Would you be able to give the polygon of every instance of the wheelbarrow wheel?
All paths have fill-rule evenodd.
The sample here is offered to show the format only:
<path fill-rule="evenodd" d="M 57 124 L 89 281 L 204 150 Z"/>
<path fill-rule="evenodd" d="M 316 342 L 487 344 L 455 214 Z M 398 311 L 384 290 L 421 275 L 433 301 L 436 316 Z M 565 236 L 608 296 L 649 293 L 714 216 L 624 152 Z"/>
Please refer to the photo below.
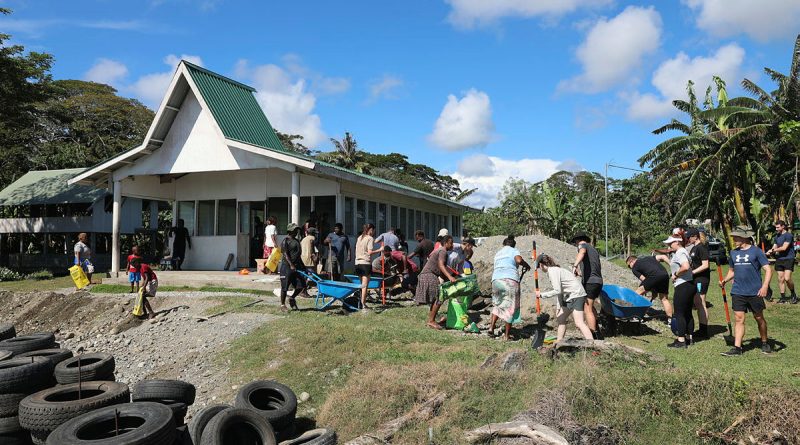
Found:
<path fill-rule="evenodd" d="M 601 324 L 602 322 L 601 331 L 607 337 L 612 337 L 617 335 L 618 324 L 616 318 L 612 315 L 604 313 L 602 319 Z"/>

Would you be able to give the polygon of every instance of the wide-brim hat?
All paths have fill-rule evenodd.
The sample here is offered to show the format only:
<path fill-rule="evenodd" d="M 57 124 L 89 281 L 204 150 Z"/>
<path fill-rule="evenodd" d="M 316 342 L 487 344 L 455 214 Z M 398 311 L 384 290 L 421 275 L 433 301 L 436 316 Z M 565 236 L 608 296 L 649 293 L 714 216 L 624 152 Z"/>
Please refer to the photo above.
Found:
<path fill-rule="evenodd" d="M 296 223 L 289 223 L 287 226 L 287 232 L 291 232 L 296 230 L 300 228 L 299 227 Z"/>
<path fill-rule="evenodd" d="M 735 230 L 731 232 L 731 237 L 749 240 L 751 240 L 754 238 L 754 234 L 752 231 L 741 229 L 737 230 Z"/>
<path fill-rule="evenodd" d="M 588 242 L 591 241 L 590 237 L 586 234 L 583 232 L 578 232 L 572 237 L 571 242 L 574 243 L 577 241 L 584 241 Z"/>

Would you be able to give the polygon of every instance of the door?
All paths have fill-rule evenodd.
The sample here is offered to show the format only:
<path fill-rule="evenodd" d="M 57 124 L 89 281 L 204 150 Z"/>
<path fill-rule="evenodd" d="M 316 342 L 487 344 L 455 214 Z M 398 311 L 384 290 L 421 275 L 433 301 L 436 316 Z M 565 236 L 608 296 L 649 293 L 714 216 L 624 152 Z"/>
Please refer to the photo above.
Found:
<path fill-rule="evenodd" d="M 261 201 L 253 201 L 251 202 L 239 202 L 239 226 L 237 236 L 237 267 L 243 268 L 246 267 L 250 268 L 255 267 L 255 259 L 263 257 L 263 248 L 265 224 L 265 202 Z"/>
<path fill-rule="evenodd" d="M 239 225 L 237 233 L 237 259 L 236 263 L 238 268 L 252 267 L 249 260 L 250 254 L 250 235 L 251 231 L 250 226 L 250 202 L 238 202 L 238 211 Z"/>

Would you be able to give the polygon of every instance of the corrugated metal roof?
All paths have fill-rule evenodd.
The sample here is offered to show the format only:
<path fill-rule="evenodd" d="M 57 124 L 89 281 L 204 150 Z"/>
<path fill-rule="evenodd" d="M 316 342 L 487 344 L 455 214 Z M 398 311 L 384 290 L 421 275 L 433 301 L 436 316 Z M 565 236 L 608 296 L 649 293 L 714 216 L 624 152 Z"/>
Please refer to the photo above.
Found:
<path fill-rule="evenodd" d="M 276 149 L 282 151 L 283 147 L 273 128 L 266 117 L 253 94 L 255 90 L 251 87 L 240 83 L 187 62 L 183 60 L 193 80 L 226 138 L 266 148 Z"/>
<path fill-rule="evenodd" d="M 45 171 L 30 171 L 4 189 L 0 193 L 0 205 L 30 205 L 76 203 L 92 203 L 106 194 L 106 190 L 87 185 L 72 184 L 68 185 L 68 180 L 84 170 L 79 168 L 75 169 L 49 170 Z"/>

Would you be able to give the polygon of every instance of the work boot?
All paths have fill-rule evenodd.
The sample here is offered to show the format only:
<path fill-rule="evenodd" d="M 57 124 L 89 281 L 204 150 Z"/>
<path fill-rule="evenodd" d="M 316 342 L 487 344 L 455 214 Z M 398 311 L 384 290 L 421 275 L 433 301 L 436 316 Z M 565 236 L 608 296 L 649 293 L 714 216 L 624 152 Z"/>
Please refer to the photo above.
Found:
<path fill-rule="evenodd" d="M 793 295 L 790 302 L 792 304 L 796 304 L 798 303 L 798 299 L 797 295 Z"/>
<path fill-rule="evenodd" d="M 732 349 L 726 352 L 721 353 L 721 355 L 726 356 L 740 356 L 744 353 L 743 352 L 741 347 L 733 347 Z"/>
<path fill-rule="evenodd" d="M 789 303 L 790 300 L 784 297 L 781 297 L 777 303 L 778 304 L 785 304 Z"/>
<path fill-rule="evenodd" d="M 667 347 L 672 348 L 684 349 L 688 347 L 686 342 L 681 342 L 676 339 L 673 343 L 668 344 Z"/>

